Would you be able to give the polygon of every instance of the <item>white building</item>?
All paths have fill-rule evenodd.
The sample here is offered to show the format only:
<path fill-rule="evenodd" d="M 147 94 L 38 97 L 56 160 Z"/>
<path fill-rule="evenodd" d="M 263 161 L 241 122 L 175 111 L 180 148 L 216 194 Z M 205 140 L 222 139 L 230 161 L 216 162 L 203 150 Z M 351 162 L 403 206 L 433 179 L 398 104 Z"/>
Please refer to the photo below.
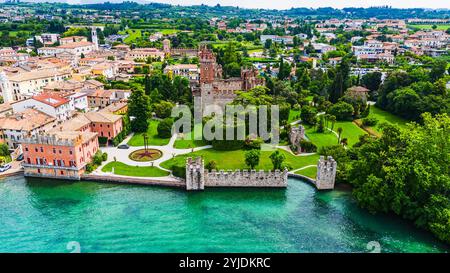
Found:
<path fill-rule="evenodd" d="M 191 81 L 197 81 L 199 80 L 200 70 L 197 65 L 193 64 L 180 64 L 176 65 L 169 65 L 164 68 L 164 73 L 169 75 L 170 76 L 179 76 L 188 78 Z"/>
<path fill-rule="evenodd" d="M 31 98 L 15 102 L 11 104 L 14 112 L 22 112 L 27 109 L 31 108 L 42 112 L 46 114 L 59 120 L 66 120 L 70 118 L 73 114 L 74 106 L 70 105 L 70 100 L 61 96 L 57 95 L 53 93 L 41 93 L 41 94 L 34 96 Z"/>
<path fill-rule="evenodd" d="M 40 69 L 38 70 L 34 70 L 27 72 L 19 73 L 15 75 L 7 75 L 3 72 L 0 73 L 0 88 L 5 102 L 10 102 L 24 99 L 40 93 L 44 87 L 48 84 L 52 82 L 61 81 L 68 78 L 70 75 L 69 71 L 53 69 Z"/>

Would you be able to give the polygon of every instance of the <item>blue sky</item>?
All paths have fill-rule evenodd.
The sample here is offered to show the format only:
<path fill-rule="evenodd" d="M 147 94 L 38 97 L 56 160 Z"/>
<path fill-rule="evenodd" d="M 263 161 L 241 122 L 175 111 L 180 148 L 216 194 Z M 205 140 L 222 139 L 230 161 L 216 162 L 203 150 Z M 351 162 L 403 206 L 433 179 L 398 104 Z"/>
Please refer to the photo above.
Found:
<path fill-rule="evenodd" d="M 402 8 L 450 8 L 450 0 L 371 0 L 277 0 L 199 0 L 141 0 L 141 1 L 165 3 L 184 5 L 196 5 L 200 4 L 215 5 L 218 3 L 229 6 L 237 6 L 251 8 L 288 9 L 292 7 L 333 7 L 337 8 L 350 7 L 364 7 L 386 5 Z M 77 0 L 68 0 L 65 2 L 74 3 L 92 2 L 91 1 Z M 110 2 L 122 2 L 117 0 L 113 1 Z"/>

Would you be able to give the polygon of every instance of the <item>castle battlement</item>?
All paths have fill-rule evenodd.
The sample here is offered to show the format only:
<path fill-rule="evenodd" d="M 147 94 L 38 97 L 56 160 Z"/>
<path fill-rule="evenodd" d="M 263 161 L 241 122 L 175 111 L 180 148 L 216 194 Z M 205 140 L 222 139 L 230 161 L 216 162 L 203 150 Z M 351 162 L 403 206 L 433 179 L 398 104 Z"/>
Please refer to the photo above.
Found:
<path fill-rule="evenodd" d="M 247 171 L 249 170 L 218 170 L 220 171 L 213 170 L 209 171 L 204 169 L 203 161 L 200 157 L 195 159 L 189 158 L 187 159 L 186 168 L 186 190 L 203 190 L 205 186 L 208 187 L 287 187 L 287 177 L 288 172 L 286 168 L 284 171 L 277 170 L 273 171 L 253 170 Z"/>
<path fill-rule="evenodd" d="M 295 153 L 299 153 L 301 152 L 301 148 L 300 143 L 305 137 L 305 128 L 301 125 L 297 126 L 299 127 L 291 127 L 289 134 L 289 138 L 290 142 L 295 148 Z"/>
<path fill-rule="evenodd" d="M 316 185 L 317 189 L 321 190 L 328 189 L 334 189 L 335 181 L 337 166 L 337 162 L 330 156 L 328 156 L 325 160 L 325 156 L 321 156 L 317 165 L 317 172 Z"/>

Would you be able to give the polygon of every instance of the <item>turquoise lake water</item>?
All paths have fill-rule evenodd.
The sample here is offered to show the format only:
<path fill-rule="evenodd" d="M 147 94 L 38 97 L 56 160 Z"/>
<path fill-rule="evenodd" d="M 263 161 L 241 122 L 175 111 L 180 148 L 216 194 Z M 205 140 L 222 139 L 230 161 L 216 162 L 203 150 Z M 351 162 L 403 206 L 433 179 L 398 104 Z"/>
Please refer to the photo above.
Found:
<path fill-rule="evenodd" d="M 299 180 L 289 179 L 289 188 L 276 190 L 252 189 L 209 189 L 204 192 L 188 192 L 179 189 L 84 182 L 65 182 L 17 177 L 0 180 L 0 252 L 70 252 L 66 246 L 73 241 L 79 242 L 81 252 L 368 252 L 367 243 L 377 240 L 383 252 L 449 252 L 449 247 L 441 243 L 429 234 L 396 217 L 370 214 L 358 207 L 347 191 L 318 192 L 311 186 Z"/>

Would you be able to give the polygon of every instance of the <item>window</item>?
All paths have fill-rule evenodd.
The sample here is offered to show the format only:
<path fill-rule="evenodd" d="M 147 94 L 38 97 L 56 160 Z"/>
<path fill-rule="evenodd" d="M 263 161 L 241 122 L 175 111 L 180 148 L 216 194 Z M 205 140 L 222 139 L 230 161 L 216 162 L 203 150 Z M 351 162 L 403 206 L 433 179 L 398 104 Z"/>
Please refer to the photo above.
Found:
<path fill-rule="evenodd" d="M 43 147 L 40 147 L 40 151 L 43 152 L 44 152 Z"/>

